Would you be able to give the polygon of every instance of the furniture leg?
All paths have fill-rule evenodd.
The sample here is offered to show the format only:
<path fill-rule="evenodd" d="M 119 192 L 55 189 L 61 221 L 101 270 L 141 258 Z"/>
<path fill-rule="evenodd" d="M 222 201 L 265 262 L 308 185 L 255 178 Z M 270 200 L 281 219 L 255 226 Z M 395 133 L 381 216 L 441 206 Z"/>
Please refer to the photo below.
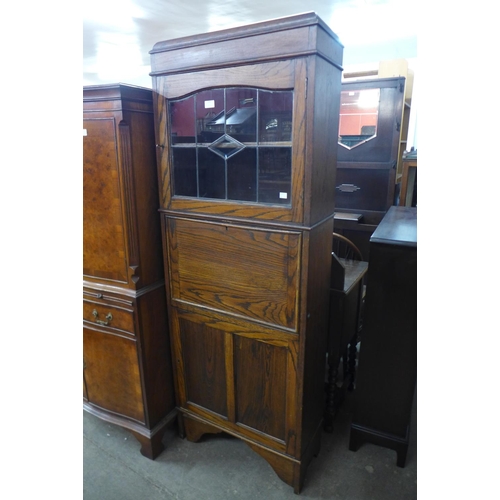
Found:
<path fill-rule="evenodd" d="M 332 363 L 329 358 L 328 363 L 328 374 L 327 393 L 324 423 L 324 430 L 329 433 L 333 432 L 333 422 L 335 415 L 336 411 L 335 398 L 336 387 L 338 372 L 338 364 Z"/>
<path fill-rule="evenodd" d="M 406 436 L 404 438 L 387 433 L 381 432 L 377 430 L 362 426 L 352 423 L 351 427 L 349 445 L 349 450 L 356 451 L 366 442 L 385 447 L 396 451 L 397 457 L 396 465 L 402 468 L 405 466 L 409 442 L 409 427 L 407 430 Z"/>
<path fill-rule="evenodd" d="M 343 370 L 343 374 L 344 380 L 346 380 L 349 374 L 348 363 L 349 353 L 348 346 L 346 346 L 346 348 L 343 354 L 342 358 Z"/>
<path fill-rule="evenodd" d="M 348 389 L 350 391 L 354 390 L 355 385 L 356 367 L 357 349 L 358 335 L 356 334 L 351 341 L 349 345 L 348 372 L 350 379 Z"/>
<path fill-rule="evenodd" d="M 147 458 L 153 460 L 160 455 L 164 448 L 162 441 L 164 433 L 166 429 L 165 427 L 161 432 L 158 432 L 154 435 L 150 437 L 145 436 L 136 432 L 132 432 L 136 439 L 140 442 L 141 446 L 140 453 Z"/>

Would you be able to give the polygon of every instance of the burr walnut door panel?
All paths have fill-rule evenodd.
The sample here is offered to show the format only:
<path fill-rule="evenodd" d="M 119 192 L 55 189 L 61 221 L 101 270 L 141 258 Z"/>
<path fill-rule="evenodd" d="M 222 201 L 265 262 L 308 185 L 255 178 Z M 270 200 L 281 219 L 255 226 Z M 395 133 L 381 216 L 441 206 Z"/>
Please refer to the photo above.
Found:
<path fill-rule="evenodd" d="M 294 453 L 296 425 L 296 378 L 298 341 L 294 335 L 265 328 L 261 329 L 246 322 L 234 322 L 223 315 L 194 311 L 178 311 L 174 308 L 174 355 L 179 368 L 177 381 L 181 408 L 199 415 L 215 423 L 235 432 L 257 440 L 283 452 Z"/>
<path fill-rule="evenodd" d="M 174 305 L 191 304 L 205 307 L 219 312 L 296 332 L 298 327 L 298 287 L 300 271 L 300 251 L 302 235 L 298 232 L 238 226 L 230 224 L 203 222 L 183 219 L 167 218 L 167 225 L 170 259 L 170 280 L 172 301 Z"/>
<path fill-rule="evenodd" d="M 115 120 L 111 118 L 102 118 L 98 119 L 85 119 L 82 124 L 87 134 L 84 138 L 83 171 L 83 275 L 118 282 L 127 282 L 128 277 L 125 250 L 125 226 L 122 212 L 121 191 L 119 176 L 119 166 Z"/>
<path fill-rule="evenodd" d="M 144 423 L 145 419 L 136 341 L 112 334 L 84 327 L 83 332 L 84 340 L 83 345 L 84 353 L 84 385 L 89 403 L 119 415 Z"/>

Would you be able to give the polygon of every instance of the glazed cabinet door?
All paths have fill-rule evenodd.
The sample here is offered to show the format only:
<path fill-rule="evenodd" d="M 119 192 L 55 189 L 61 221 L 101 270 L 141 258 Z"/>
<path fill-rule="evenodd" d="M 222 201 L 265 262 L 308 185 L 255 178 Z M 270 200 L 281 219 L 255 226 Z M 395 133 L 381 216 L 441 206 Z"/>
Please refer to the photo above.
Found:
<path fill-rule="evenodd" d="M 185 81 L 174 75 L 164 79 L 165 86 L 156 92 L 157 111 L 163 126 L 157 130 L 159 146 L 159 164 L 163 181 L 160 204 L 166 209 L 283 221 L 302 221 L 303 199 L 303 145 L 305 140 L 304 113 L 305 87 L 304 64 L 289 61 L 258 65 L 262 72 L 253 68 L 253 76 L 243 71 L 239 74 L 227 69 L 221 69 L 214 72 L 201 72 L 190 76 L 189 83 L 196 91 L 186 94 Z"/>
<path fill-rule="evenodd" d="M 141 423 L 145 423 L 145 418 L 136 342 L 134 339 L 120 336 L 86 327 L 83 327 L 84 385 L 88 402 L 93 405 L 111 412 L 134 420 Z"/>
<path fill-rule="evenodd" d="M 171 138 L 170 143 L 172 152 L 174 196 L 179 196 L 289 205 L 291 193 L 291 144 L 293 91 L 273 91 L 251 88 L 233 88 L 229 87 L 200 91 L 189 97 L 171 100 L 169 104 L 169 115 L 171 119 Z"/>

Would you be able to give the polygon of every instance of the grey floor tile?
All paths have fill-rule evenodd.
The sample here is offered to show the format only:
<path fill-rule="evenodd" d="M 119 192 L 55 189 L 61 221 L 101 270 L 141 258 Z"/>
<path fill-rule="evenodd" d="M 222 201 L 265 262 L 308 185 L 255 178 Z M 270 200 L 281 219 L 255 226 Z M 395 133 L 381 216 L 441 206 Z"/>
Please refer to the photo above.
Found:
<path fill-rule="evenodd" d="M 280 480 L 266 461 L 238 439 L 225 434 L 206 435 L 197 444 L 178 438 L 173 427 L 164 436 L 165 451 L 153 462 L 139 454 L 140 445 L 128 431 L 103 421 L 85 412 L 83 420 L 84 447 L 83 466 L 84 500 L 237 500 L 331 499 L 336 500 L 416 500 L 417 494 L 416 405 L 415 405 L 406 468 L 397 468 L 395 451 L 366 443 L 355 453 L 348 449 L 351 399 L 348 397 L 336 419 L 333 434 L 323 434 L 321 452 L 309 465 L 303 490 L 299 496 L 294 494 L 292 488 Z"/>

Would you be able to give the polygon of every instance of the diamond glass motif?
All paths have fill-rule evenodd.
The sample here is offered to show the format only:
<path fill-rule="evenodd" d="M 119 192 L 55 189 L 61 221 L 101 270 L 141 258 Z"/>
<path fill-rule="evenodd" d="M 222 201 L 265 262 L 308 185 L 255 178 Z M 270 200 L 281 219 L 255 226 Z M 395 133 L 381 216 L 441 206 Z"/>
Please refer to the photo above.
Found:
<path fill-rule="evenodd" d="M 245 145 L 228 135 L 225 134 L 208 146 L 208 149 L 215 153 L 224 159 L 228 159 L 244 149 Z"/>

